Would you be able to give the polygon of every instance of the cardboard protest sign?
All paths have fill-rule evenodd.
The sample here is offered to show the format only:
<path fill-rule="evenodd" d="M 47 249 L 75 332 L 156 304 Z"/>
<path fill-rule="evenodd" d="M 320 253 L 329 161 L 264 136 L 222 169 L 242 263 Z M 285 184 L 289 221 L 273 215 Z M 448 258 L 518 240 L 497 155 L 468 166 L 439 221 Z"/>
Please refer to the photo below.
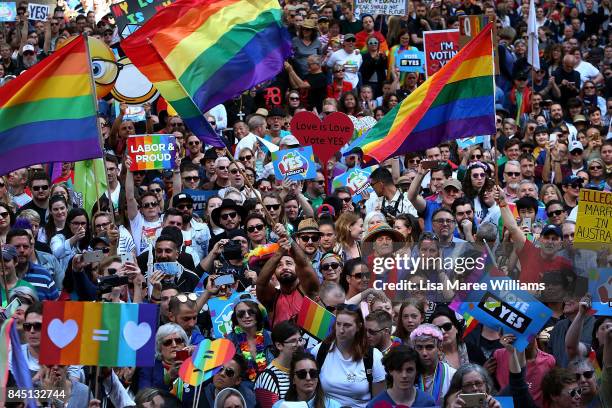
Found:
<path fill-rule="evenodd" d="M 136 135 L 128 138 L 127 144 L 129 157 L 132 159 L 131 171 L 161 169 L 172 169 L 175 164 L 175 160 L 177 152 L 174 136 L 166 135 Z"/>
<path fill-rule="evenodd" d="M 487 16 L 483 15 L 463 15 L 459 17 L 459 49 L 466 45 L 471 40 L 487 25 L 489 21 Z M 497 42 L 496 27 L 493 23 L 493 41 L 494 63 L 495 75 L 500 75 L 499 66 L 499 60 L 497 48 L 498 43 Z"/>
<path fill-rule="evenodd" d="M 40 363 L 47 365 L 89 365 L 109 367 L 117 367 L 154 366 L 155 336 L 158 318 L 158 306 L 152 304 L 57 301 L 55 302 L 44 302 L 41 338 Z"/>
<path fill-rule="evenodd" d="M 204 210 L 206 203 L 210 197 L 218 195 L 218 190 L 201 190 L 183 189 L 182 192 L 190 195 L 194 201 L 193 206 L 193 210 L 201 219 L 204 215 Z"/>
<path fill-rule="evenodd" d="M 406 0 L 355 0 L 355 13 L 360 16 L 366 14 L 376 15 L 401 16 L 406 15 L 408 3 Z"/>
<path fill-rule="evenodd" d="M 425 66 L 425 57 L 423 52 L 415 48 L 408 50 L 396 50 L 395 53 L 396 53 L 395 57 L 396 65 L 400 72 L 409 72 L 424 73 L 425 71 L 424 64 Z"/>
<path fill-rule="evenodd" d="M 111 6 L 111 11 L 114 16 L 121 38 L 125 38 L 142 26 L 160 9 L 173 3 L 175 0 L 125 0 Z"/>
<path fill-rule="evenodd" d="M 371 193 L 373 190 L 370 184 L 369 179 L 372 172 L 375 167 L 370 167 L 363 169 L 356 167 L 334 178 L 332 184 L 333 189 L 341 187 L 347 187 L 351 193 L 353 202 L 356 203 L 360 202 L 363 198 L 362 193 Z"/>
<path fill-rule="evenodd" d="M 233 305 L 235 301 L 237 301 L 244 292 L 234 292 L 229 298 L 225 297 L 213 297 L 208 302 L 214 334 L 214 337 L 219 338 L 225 337 L 226 335 L 232 331 L 232 326 L 231 317 L 233 313 Z"/>
<path fill-rule="evenodd" d="M 598 269 L 593 269 L 589 271 L 588 287 L 588 291 L 592 296 L 592 307 L 595 311 L 595 315 L 608 316 L 612 316 L 612 268 L 602 268 Z"/>
<path fill-rule="evenodd" d="M 16 21 L 16 2 L 0 2 L 0 22 L 11 22 Z"/>
<path fill-rule="evenodd" d="M 574 242 L 574 246 L 580 248 L 596 249 L 612 248 L 612 223 L 610 222 L 612 217 L 612 193 L 602 192 L 594 190 L 581 189 L 578 204 L 578 212 L 577 216 Z"/>
<path fill-rule="evenodd" d="M 28 3 L 28 8 L 29 20 L 45 21 L 49 18 L 50 10 L 49 5 L 42 4 Z"/>
<path fill-rule="evenodd" d="M 301 308 L 296 321 L 297 325 L 305 329 L 309 333 L 318 339 L 321 340 L 325 339 L 330 332 L 335 321 L 335 315 L 308 297 L 304 297 Z"/>
<path fill-rule="evenodd" d="M 290 125 L 292 134 L 305 146 L 309 145 L 313 147 L 314 154 L 319 158 L 321 164 L 325 165 L 329 159 L 347 143 L 353 135 L 354 127 L 353 123 L 347 115 L 339 112 L 335 112 L 327 116 L 322 122 L 317 115 L 312 112 L 304 111 L 294 115 Z"/>
<path fill-rule="evenodd" d="M 292 149 L 280 150 L 272 153 L 273 166 L 276 179 L 281 180 L 288 179 L 294 181 L 314 179 L 316 176 L 316 166 L 312 146 L 307 146 Z"/>
<path fill-rule="evenodd" d="M 437 72 L 443 66 L 452 59 L 459 49 L 459 30 L 454 29 L 452 30 L 429 31 L 423 32 L 424 52 L 425 56 L 426 78 Z"/>
<path fill-rule="evenodd" d="M 464 301 L 455 306 L 455 311 L 462 315 L 466 312 L 484 325 L 495 330 L 502 329 L 504 333 L 510 333 L 516 335 L 515 348 L 519 351 L 523 351 L 527 346 L 530 340 L 536 336 L 552 315 L 552 311 L 529 293 L 516 287 L 517 282 L 507 277 L 491 277 L 487 276 L 479 282 L 486 284 L 486 290 L 473 290 L 468 292 Z"/>

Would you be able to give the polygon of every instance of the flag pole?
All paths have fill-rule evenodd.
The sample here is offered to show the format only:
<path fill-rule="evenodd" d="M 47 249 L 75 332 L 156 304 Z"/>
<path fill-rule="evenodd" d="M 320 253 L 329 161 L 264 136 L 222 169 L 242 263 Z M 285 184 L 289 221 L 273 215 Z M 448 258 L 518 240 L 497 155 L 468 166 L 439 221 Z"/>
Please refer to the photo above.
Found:
<path fill-rule="evenodd" d="M 98 107 L 95 84 L 92 73 L 91 59 L 88 42 L 88 35 L 84 31 L 83 35 L 85 39 L 85 46 L 90 75 L 89 76 L 92 95 L 95 110 L 98 112 Z M 105 171 L 107 166 L 106 159 L 103 148 L 104 144 L 102 141 L 102 135 L 98 118 L 96 114 L 96 127 L 98 134 L 98 141 L 100 149 L 102 152 L 102 159 Z M 98 206 L 98 211 L 100 211 L 100 200 L 101 198 L 98 187 L 98 179 L 96 169 L 96 163 L 95 159 L 91 159 L 93 168 L 94 180 L 97 200 L 95 204 Z M 112 223 L 116 225 L 114 210 L 111 193 L 109 189 L 108 182 L 107 186 L 110 214 Z"/>
<path fill-rule="evenodd" d="M 491 48 L 492 56 L 492 75 L 494 95 L 493 102 L 494 108 L 493 110 L 496 117 L 495 102 L 495 93 L 497 89 L 495 79 L 495 49 L 494 51 L 495 43 L 495 38 L 493 37 L 495 32 L 495 24 L 496 23 L 492 22 L 493 28 L 490 33 L 491 37 L 491 41 L 492 49 Z M 493 147 L 492 151 L 494 152 L 493 158 L 494 166 L 494 177 L 495 185 L 499 186 L 498 162 L 497 158 L 498 154 L 497 141 L 497 128 L 496 131 L 492 136 Z"/>

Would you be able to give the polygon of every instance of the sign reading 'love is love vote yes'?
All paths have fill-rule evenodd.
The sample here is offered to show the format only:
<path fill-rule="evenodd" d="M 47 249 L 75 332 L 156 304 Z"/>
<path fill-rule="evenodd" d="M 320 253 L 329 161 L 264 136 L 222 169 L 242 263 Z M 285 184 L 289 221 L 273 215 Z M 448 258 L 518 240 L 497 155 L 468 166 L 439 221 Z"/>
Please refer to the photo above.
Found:
<path fill-rule="evenodd" d="M 110 367 L 122 367 L 153 366 L 155 353 L 155 334 L 157 330 L 158 305 L 149 304 L 58 301 L 56 302 L 43 302 L 43 323 L 41 335 L 40 363 L 47 365 L 86 365 Z"/>
<path fill-rule="evenodd" d="M 304 111 L 298 113 L 293 117 L 290 125 L 292 134 L 299 140 L 302 146 L 312 146 L 315 154 L 319 159 L 321 163 L 325 163 L 349 141 L 353 135 L 354 129 L 353 123 L 347 115 L 339 112 L 335 112 L 327 116 L 322 122 L 317 115 L 311 112 Z"/>

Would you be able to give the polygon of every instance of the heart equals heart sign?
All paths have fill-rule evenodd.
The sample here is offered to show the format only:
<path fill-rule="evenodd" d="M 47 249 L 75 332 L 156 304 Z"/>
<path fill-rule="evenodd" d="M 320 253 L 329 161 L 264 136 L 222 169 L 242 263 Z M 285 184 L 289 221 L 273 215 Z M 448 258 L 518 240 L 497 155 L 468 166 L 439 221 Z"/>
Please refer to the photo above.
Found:
<path fill-rule="evenodd" d="M 49 338 L 58 348 L 62 349 L 71 343 L 78 336 L 79 327 L 76 321 L 71 319 L 65 321 L 55 318 L 49 324 L 47 330 L 47 334 Z M 150 324 L 143 322 L 139 324 L 133 321 L 128 321 L 124 326 L 122 332 L 124 339 L 130 348 L 136 351 L 145 345 L 152 335 Z"/>

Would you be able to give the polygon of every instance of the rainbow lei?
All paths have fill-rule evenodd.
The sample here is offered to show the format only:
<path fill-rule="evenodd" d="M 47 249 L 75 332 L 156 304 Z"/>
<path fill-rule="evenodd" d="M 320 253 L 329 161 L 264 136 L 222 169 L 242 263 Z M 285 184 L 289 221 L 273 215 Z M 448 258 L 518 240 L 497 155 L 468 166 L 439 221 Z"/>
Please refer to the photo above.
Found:
<path fill-rule="evenodd" d="M 240 350 L 247 363 L 247 376 L 250 381 L 255 381 L 257 374 L 262 371 L 267 367 L 267 361 L 265 355 L 264 335 L 262 331 L 257 332 L 255 337 L 256 343 L 256 356 L 254 361 L 250 350 L 247 338 L 246 333 L 242 332 L 239 333 L 235 331 L 239 338 L 239 342 Z"/>

